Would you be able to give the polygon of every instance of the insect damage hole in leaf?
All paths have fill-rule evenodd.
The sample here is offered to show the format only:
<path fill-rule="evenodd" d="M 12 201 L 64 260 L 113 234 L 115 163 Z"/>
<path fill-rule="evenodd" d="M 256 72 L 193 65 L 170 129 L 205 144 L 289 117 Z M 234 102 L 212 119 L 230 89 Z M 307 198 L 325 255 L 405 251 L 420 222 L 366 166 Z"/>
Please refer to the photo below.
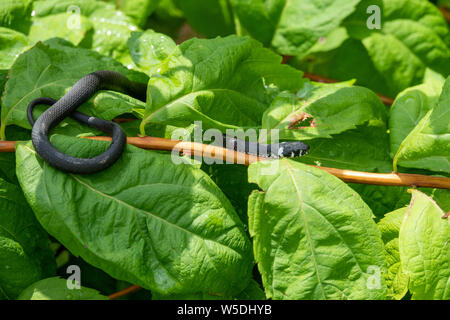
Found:
<path fill-rule="evenodd" d="M 308 127 L 315 127 L 317 126 L 314 120 L 313 116 L 307 113 L 303 112 L 303 113 L 296 115 L 292 116 L 289 121 L 289 129 L 294 130 L 302 129 Z"/>

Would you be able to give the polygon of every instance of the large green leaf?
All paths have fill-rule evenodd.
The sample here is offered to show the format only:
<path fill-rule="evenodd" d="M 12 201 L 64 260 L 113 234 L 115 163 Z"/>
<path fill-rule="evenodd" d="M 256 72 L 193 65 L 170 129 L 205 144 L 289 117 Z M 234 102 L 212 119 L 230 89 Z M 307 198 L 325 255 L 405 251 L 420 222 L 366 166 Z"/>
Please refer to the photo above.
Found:
<path fill-rule="evenodd" d="M 297 93 L 297 97 L 288 93 L 282 93 L 273 100 L 271 105 L 263 115 L 262 124 L 262 129 L 275 130 L 279 130 L 279 139 L 300 140 L 307 140 L 317 138 L 330 138 L 332 134 L 337 134 L 369 122 L 379 126 L 384 124 L 386 120 L 386 109 L 377 96 L 371 90 L 361 87 L 350 87 L 348 83 L 342 83 L 329 85 L 317 84 L 312 85 L 306 81 L 303 89 Z"/>
<path fill-rule="evenodd" d="M 5 139 L 5 129 L 7 125 L 15 124 L 25 128 L 30 128 L 26 115 L 26 109 L 30 101 L 41 96 L 58 99 L 64 95 L 79 79 L 91 72 L 104 69 L 118 71 L 135 80 L 145 81 L 145 77 L 128 70 L 117 62 L 110 58 L 102 56 L 95 52 L 85 49 L 75 48 L 62 44 L 57 41 L 49 41 L 47 44 L 39 43 L 22 55 L 16 60 L 9 73 L 9 78 L 6 84 L 4 93 L 2 97 L 1 124 L 1 137 Z"/>
<path fill-rule="evenodd" d="M 31 284 L 44 277 L 53 275 L 56 271 L 56 265 L 49 247 L 49 243 L 47 235 L 36 220 L 31 210 L 27 204 L 20 189 L 16 186 L 1 179 L 0 180 L 0 292 L 0 299 L 13 299 L 17 297 L 21 291 Z"/>
<path fill-rule="evenodd" d="M 249 166 L 249 180 L 258 184 L 264 192 L 254 192 L 249 199 L 249 227 L 253 242 L 254 253 L 262 278 L 267 297 L 274 299 L 381 299 L 385 297 L 386 289 L 383 278 L 386 268 L 384 249 L 380 233 L 372 219 L 372 213 L 369 208 L 354 191 L 337 178 L 319 169 L 289 160 L 284 159 L 277 161 L 258 162 Z"/>
<path fill-rule="evenodd" d="M 425 83 L 414 87 L 408 88 L 397 96 L 390 110 L 389 124 L 391 151 L 391 157 L 395 157 L 394 156 L 402 142 L 408 135 L 418 124 L 423 117 L 437 104 L 445 79 L 441 76 L 436 74 L 430 74 Z"/>
<path fill-rule="evenodd" d="M 399 249 L 399 233 L 402 222 L 408 208 L 404 207 L 388 213 L 387 213 L 384 218 L 379 221 L 378 226 L 381 232 L 386 251 L 386 258 L 388 266 L 386 277 L 386 283 L 388 290 L 388 298 L 399 300 L 403 298 L 408 291 L 408 278 L 402 269 L 401 265 Z"/>
<path fill-rule="evenodd" d="M 355 10 L 355 7 L 361 0 L 324 0 L 320 1 L 298 0 L 293 0 L 289 1 L 285 0 L 231 0 L 234 10 L 239 18 L 240 23 L 252 36 L 261 41 L 267 46 L 272 45 L 280 54 L 293 55 L 302 54 L 316 44 L 320 37 L 325 36 L 331 31 L 339 26 L 340 23 Z"/>
<path fill-rule="evenodd" d="M 44 279 L 32 284 L 23 291 L 18 298 L 18 300 L 106 300 L 109 298 L 98 293 L 98 291 L 84 287 L 69 289 L 67 284 L 67 280 L 56 277 Z"/>
<path fill-rule="evenodd" d="M 28 143 L 19 145 L 16 152 L 18 177 L 27 199 L 44 228 L 75 255 L 79 255 L 90 264 L 103 270 L 115 278 L 134 283 L 162 294 L 200 292 L 208 292 L 221 295 L 234 294 L 243 290 L 251 277 L 252 258 L 250 242 L 237 215 L 228 200 L 208 176 L 195 166 L 174 164 L 170 155 L 148 151 L 128 146 L 120 159 L 109 169 L 93 175 L 78 175 L 62 173 L 43 162 Z M 54 135 L 52 141 L 61 151 L 82 157 L 91 156 L 105 150 L 109 143 Z"/>
<path fill-rule="evenodd" d="M 186 127 L 196 120 L 201 120 L 204 128 L 216 128 L 220 130 L 259 126 L 263 112 L 269 105 L 272 98 L 271 87 L 276 87 L 280 90 L 287 90 L 294 91 L 298 90 L 303 82 L 302 73 L 286 65 L 281 65 L 281 57 L 266 49 L 258 42 L 248 37 L 229 36 L 225 38 L 206 39 L 192 39 L 185 42 L 174 50 L 172 46 L 167 46 L 170 54 L 155 53 L 154 57 L 162 57 L 156 73 L 152 75 L 149 81 L 146 112 L 141 127 L 142 134 L 147 123 L 166 124 L 182 127 Z"/>
<path fill-rule="evenodd" d="M 450 246 L 448 245 L 450 238 L 450 226 L 448 218 L 441 219 L 445 212 L 430 198 L 423 193 L 417 190 L 412 190 L 412 199 L 404 220 L 401 226 L 399 236 L 399 243 L 400 257 L 403 270 L 410 280 L 409 289 L 412 294 L 413 299 L 431 299 L 450 300 L 450 290 L 449 286 L 450 282 Z M 447 206 L 446 210 L 450 210 Z"/>
<path fill-rule="evenodd" d="M 350 41 L 345 41 L 343 46 L 324 54 L 314 53 L 310 56 L 303 57 L 302 69 L 341 80 L 346 80 L 350 78 L 358 78 L 358 85 L 364 85 L 385 95 L 394 96 L 407 88 L 421 83 L 428 67 L 446 77 L 450 74 L 450 35 L 447 23 L 437 8 L 427 1 L 417 0 L 362 0 L 354 14 L 347 18 L 343 24 L 348 30 Z M 380 9 L 381 29 L 369 29 L 366 24 L 370 16 L 367 12 L 367 8 L 372 5 L 378 5 Z"/>
<path fill-rule="evenodd" d="M 407 167 L 426 169 L 438 172 L 443 172 L 450 173 L 450 76 L 446 81 L 442 90 L 442 93 L 435 107 L 427 112 L 427 113 L 403 141 L 400 145 L 394 158 L 394 169 L 399 165 Z"/>

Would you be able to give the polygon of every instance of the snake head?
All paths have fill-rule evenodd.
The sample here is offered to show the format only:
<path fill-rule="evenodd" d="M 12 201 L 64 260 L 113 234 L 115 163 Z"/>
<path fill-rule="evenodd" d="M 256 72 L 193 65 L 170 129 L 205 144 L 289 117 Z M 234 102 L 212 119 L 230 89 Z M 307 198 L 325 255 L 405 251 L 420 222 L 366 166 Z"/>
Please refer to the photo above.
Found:
<path fill-rule="evenodd" d="M 300 141 L 292 141 L 288 142 L 282 142 L 279 144 L 278 155 L 280 157 L 295 157 L 302 156 L 308 153 L 310 149 L 310 147 L 306 144 Z"/>

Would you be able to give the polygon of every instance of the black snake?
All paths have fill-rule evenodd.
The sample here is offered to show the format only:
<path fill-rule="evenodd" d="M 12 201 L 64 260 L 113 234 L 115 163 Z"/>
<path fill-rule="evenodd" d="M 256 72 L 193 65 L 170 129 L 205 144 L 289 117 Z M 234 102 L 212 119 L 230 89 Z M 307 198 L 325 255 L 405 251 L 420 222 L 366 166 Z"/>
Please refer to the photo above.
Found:
<path fill-rule="evenodd" d="M 67 172 L 79 174 L 87 174 L 101 171 L 109 167 L 119 159 L 126 145 L 126 135 L 117 123 L 100 119 L 80 113 L 76 109 L 91 98 L 98 90 L 112 90 L 121 92 L 140 100 L 145 101 L 146 97 L 146 85 L 141 83 L 131 81 L 120 73 L 113 71 L 97 71 L 87 75 L 76 82 L 72 88 L 59 100 L 44 97 L 36 99 L 30 102 L 27 111 L 28 120 L 32 126 L 32 142 L 36 151 L 44 160 L 57 169 Z M 69 116 L 80 122 L 102 131 L 112 136 L 112 142 L 105 152 L 93 158 L 79 158 L 70 156 L 59 151 L 50 143 L 49 132 L 65 118 Z M 272 158 L 299 156 L 308 152 L 309 147 L 300 141 L 286 142 L 266 145 L 254 142 L 244 141 L 224 134 L 222 144 L 226 148 L 241 152 L 251 153 L 259 156 Z M 35 122 L 32 113 L 34 107 L 39 104 L 51 105 Z"/>

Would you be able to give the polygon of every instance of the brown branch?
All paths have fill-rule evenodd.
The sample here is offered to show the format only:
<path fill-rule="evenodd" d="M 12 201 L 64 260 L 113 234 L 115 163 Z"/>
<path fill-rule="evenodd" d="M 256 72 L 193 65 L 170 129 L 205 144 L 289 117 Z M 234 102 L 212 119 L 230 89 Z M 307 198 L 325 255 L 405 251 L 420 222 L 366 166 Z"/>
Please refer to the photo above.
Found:
<path fill-rule="evenodd" d="M 116 118 L 112 120 L 117 123 L 125 123 L 135 121 L 140 119 L 132 118 Z"/>
<path fill-rule="evenodd" d="M 6 141 L 0 140 L 0 152 L 13 152 L 15 151 L 15 147 L 16 141 Z"/>
<path fill-rule="evenodd" d="M 112 294 L 107 297 L 112 300 L 114 299 L 117 299 L 129 294 L 136 292 L 142 289 L 140 286 L 135 285 L 131 285 L 131 286 L 122 290 Z"/>
<path fill-rule="evenodd" d="M 130 137 L 126 139 L 128 143 L 143 149 L 174 151 L 197 156 L 223 160 L 229 163 L 233 163 L 247 165 L 254 162 L 268 159 L 215 146 L 192 142 L 176 141 L 163 138 L 149 137 Z M 323 167 L 316 167 L 322 170 L 326 171 L 346 182 L 364 184 L 396 186 L 427 187 L 445 189 L 450 189 L 450 178 L 414 174 L 394 173 L 374 173 Z M 0 152 L 14 152 L 15 141 L 0 141 Z M 92 140 L 110 141 L 111 137 L 85 137 Z"/>

